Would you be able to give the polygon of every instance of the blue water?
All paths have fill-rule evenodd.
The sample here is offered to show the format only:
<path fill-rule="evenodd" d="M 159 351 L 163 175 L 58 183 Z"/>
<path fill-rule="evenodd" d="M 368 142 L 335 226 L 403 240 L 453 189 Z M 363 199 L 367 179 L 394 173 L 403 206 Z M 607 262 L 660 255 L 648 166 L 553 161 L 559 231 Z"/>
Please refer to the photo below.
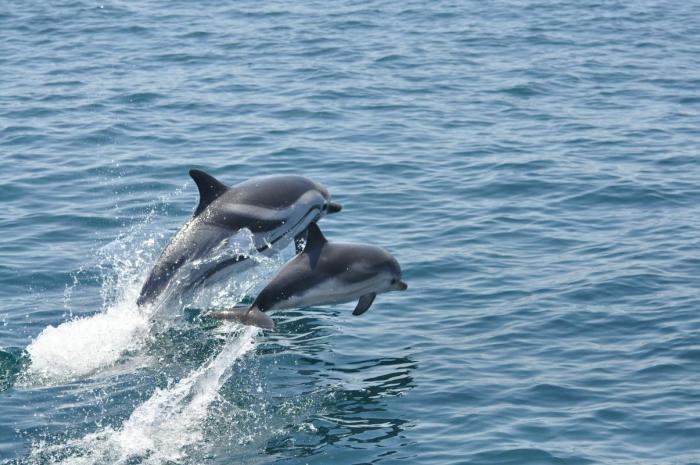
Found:
<path fill-rule="evenodd" d="M 7 464 L 586 464 L 700 464 L 700 7 L 697 2 L 501 1 L 371 2 L 57 1 L 26 1 L 0 4 L 0 463 Z M 205 169 L 231 185 L 261 174 L 300 173 L 324 184 L 345 209 L 321 223 L 329 239 L 383 245 L 401 261 L 409 291 L 380 295 L 365 316 L 352 317 L 353 304 L 279 312 L 274 334 L 208 324 L 190 316 L 196 309 L 225 306 L 256 293 L 291 251 L 266 259 L 254 270 L 214 282 L 193 300 L 172 303 L 170 322 L 160 325 L 134 305 L 142 281 L 164 244 L 196 206 L 196 189 L 186 173 L 191 168 Z"/>

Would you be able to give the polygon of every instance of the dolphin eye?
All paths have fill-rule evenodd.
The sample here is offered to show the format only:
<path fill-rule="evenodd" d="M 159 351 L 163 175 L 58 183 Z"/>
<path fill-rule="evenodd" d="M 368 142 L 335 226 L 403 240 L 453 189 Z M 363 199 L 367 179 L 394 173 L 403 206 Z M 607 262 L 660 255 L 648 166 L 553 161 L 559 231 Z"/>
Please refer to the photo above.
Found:
<path fill-rule="evenodd" d="M 396 284 L 397 280 L 398 279 L 394 278 L 391 280 L 391 284 L 393 285 Z"/>

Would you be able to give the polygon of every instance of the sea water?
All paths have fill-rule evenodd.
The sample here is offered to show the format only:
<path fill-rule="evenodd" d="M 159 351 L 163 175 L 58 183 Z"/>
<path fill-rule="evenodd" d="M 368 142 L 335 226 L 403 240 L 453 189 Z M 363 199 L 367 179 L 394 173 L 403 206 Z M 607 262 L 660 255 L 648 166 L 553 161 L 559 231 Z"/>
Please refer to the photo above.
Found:
<path fill-rule="evenodd" d="M 697 2 L 503 1 L 236 2 L 28 0 L 0 4 L 0 464 L 11 464 L 663 464 L 700 464 L 700 6 Z M 163 246 L 197 206 L 197 190 L 186 174 L 192 167 L 206 170 L 228 184 L 270 174 L 302 174 L 324 184 L 344 209 L 320 223 L 329 240 L 376 244 L 389 250 L 401 262 L 408 291 L 379 295 L 366 315 L 352 317 L 353 303 L 276 313 L 275 333 L 202 321 L 196 312 L 250 300 L 293 251 L 258 259 L 258 266 L 214 281 L 197 295 L 173 295 L 164 309 L 136 308 L 138 291 Z"/>

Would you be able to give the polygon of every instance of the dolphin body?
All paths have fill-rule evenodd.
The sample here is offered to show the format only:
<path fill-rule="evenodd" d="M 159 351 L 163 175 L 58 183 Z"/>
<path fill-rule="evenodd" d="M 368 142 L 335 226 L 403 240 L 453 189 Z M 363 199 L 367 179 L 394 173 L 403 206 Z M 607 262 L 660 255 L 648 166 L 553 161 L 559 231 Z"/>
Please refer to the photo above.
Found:
<path fill-rule="evenodd" d="M 401 280 L 401 269 L 396 259 L 382 248 L 368 245 L 328 242 L 315 222 L 308 226 L 308 234 L 304 250 L 285 264 L 262 290 L 249 308 L 235 308 L 231 310 L 209 313 L 207 316 L 217 319 L 234 321 L 267 329 L 274 329 L 274 322 L 264 311 L 340 303 L 359 300 L 352 315 L 361 315 L 369 309 L 377 294 L 395 290 L 406 290 L 408 285 Z"/>
<path fill-rule="evenodd" d="M 153 302 L 165 290 L 172 279 L 183 265 L 204 257 L 242 229 L 246 227 L 252 234 L 254 246 L 260 253 L 274 246 L 280 249 L 288 245 L 292 238 L 297 239 L 297 250 L 307 227 L 313 222 L 317 221 L 326 214 L 340 211 L 342 206 L 331 201 L 328 191 L 321 185 L 301 176 L 282 175 L 254 178 L 229 188 L 211 175 L 199 170 L 192 170 L 188 172 L 198 187 L 200 199 L 194 214 L 177 232 L 166 246 L 153 267 L 141 290 L 137 303 L 141 305 Z M 193 286 L 225 267 L 247 259 L 245 254 L 223 260 L 195 273 L 188 284 Z"/>

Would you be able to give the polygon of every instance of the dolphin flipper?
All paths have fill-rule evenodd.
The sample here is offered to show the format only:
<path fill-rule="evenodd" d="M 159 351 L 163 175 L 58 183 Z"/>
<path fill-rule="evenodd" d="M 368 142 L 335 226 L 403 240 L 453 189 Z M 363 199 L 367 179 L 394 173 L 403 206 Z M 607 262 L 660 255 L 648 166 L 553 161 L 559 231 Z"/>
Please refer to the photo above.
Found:
<path fill-rule="evenodd" d="M 274 330 L 275 326 L 273 320 L 266 314 L 256 308 L 234 308 L 235 309 L 225 311 L 208 313 L 206 316 L 214 319 L 230 321 L 235 321 L 244 325 L 253 326 L 269 330 Z"/>
<path fill-rule="evenodd" d="M 370 293 L 361 296 L 356 307 L 352 314 L 356 316 L 361 315 L 369 309 L 373 302 L 376 296 L 376 293 Z"/>

